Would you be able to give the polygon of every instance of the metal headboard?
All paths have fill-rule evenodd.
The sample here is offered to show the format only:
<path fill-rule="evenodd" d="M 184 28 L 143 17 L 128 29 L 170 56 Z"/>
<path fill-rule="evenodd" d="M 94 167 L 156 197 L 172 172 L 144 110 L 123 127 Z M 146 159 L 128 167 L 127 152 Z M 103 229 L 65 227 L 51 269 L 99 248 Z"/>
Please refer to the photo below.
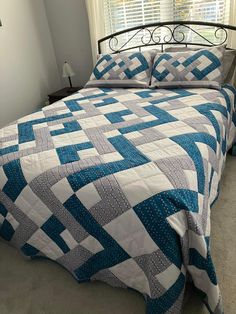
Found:
<path fill-rule="evenodd" d="M 135 49 L 141 50 L 143 47 L 154 46 L 160 46 L 163 52 L 165 46 L 174 45 L 183 45 L 187 47 L 188 45 L 201 46 L 207 46 L 227 45 L 228 36 L 232 36 L 232 31 L 236 31 L 236 26 L 198 21 L 172 21 L 170 22 L 161 22 L 142 25 L 120 31 L 107 36 L 99 40 L 98 41 L 98 50 L 99 54 L 102 53 L 102 48 L 105 43 L 105 47 L 109 48 L 111 53 L 115 53 L 128 50 Z M 208 32 L 210 28 L 212 33 L 210 37 L 207 36 L 206 29 Z M 193 40 L 188 41 L 190 36 Z M 236 36 L 235 32 L 234 36 Z"/>

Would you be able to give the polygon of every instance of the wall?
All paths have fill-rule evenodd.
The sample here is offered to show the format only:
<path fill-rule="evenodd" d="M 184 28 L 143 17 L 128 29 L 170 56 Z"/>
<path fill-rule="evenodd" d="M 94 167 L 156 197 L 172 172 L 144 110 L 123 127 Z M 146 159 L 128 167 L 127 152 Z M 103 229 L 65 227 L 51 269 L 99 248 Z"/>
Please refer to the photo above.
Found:
<path fill-rule="evenodd" d="M 46 99 L 48 93 L 56 90 L 61 87 L 61 82 L 59 76 L 55 55 L 49 29 L 43 0 L 0 0 L 0 16 L 3 25 L 0 29 L 0 127 L 18 118 L 39 108 Z"/>
<path fill-rule="evenodd" d="M 50 29 L 55 50 L 56 57 L 60 74 L 62 66 L 65 61 L 69 62 L 72 66 L 76 74 L 72 79 L 74 86 L 84 85 L 88 80 L 93 68 L 92 59 L 88 20 L 86 6 L 84 0 L 45 0 L 45 5 Z M 61 79 L 64 86 L 68 85 L 68 79 Z"/>

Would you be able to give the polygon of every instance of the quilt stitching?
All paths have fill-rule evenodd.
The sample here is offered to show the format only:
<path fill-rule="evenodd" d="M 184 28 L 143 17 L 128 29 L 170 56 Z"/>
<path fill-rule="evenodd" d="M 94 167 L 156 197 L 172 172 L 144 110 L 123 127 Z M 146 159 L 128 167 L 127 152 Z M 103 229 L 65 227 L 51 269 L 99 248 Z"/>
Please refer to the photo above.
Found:
<path fill-rule="evenodd" d="M 194 278 L 197 269 L 205 279 L 196 286 L 209 296 L 215 297 L 208 300 L 213 313 L 221 313 L 221 299 L 209 251 L 209 207 L 217 195 L 219 181 L 230 135 L 231 120 L 234 112 L 235 91 L 228 85 L 222 92 L 202 89 L 152 91 L 148 90 L 84 89 L 70 99 L 58 102 L 18 121 L 0 130 L 0 235 L 18 247 L 28 256 L 45 256 L 57 261 L 73 273 L 78 281 L 101 279 L 116 286 L 134 288 L 146 296 L 148 313 L 180 312 L 187 270 Z M 180 237 L 185 255 L 181 256 Z M 206 286 L 211 287 L 211 291 L 206 290 Z"/>

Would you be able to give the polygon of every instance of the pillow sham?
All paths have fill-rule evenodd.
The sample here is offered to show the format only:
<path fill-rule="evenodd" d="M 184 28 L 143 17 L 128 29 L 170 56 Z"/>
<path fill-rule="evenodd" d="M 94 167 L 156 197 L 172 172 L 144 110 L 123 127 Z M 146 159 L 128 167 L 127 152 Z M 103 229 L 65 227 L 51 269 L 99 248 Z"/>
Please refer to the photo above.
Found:
<path fill-rule="evenodd" d="M 152 64 L 154 56 L 153 52 L 150 49 L 149 51 L 139 52 L 123 52 L 116 54 L 107 54 L 101 55 L 97 62 L 95 66 L 92 74 L 88 82 L 85 87 L 141 87 L 145 88 L 149 87 Z"/>
<path fill-rule="evenodd" d="M 214 47 L 209 49 L 202 49 L 198 51 L 176 52 L 165 52 L 161 54 L 157 54 L 155 58 L 152 72 L 151 85 L 153 87 L 174 88 L 199 87 L 220 89 L 222 81 L 222 61 L 224 56 L 225 48 L 223 47 Z"/>
<path fill-rule="evenodd" d="M 236 69 L 236 50 L 231 49 L 229 50 L 225 50 L 225 51 L 222 63 L 223 68 L 222 75 L 222 79 L 223 83 L 229 83 L 232 81 L 235 69 Z M 185 47 L 181 46 L 183 47 L 170 47 L 165 49 L 165 52 L 177 52 L 196 51 L 201 49 L 203 48 L 191 47 Z"/>

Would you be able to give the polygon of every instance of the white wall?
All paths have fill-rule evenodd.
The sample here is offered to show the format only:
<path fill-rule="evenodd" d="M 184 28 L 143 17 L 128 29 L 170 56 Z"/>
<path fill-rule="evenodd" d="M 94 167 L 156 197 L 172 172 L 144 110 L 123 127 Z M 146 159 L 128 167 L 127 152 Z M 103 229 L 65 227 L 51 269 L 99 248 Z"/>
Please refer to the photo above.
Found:
<path fill-rule="evenodd" d="M 84 85 L 88 80 L 93 68 L 92 59 L 88 20 L 85 2 L 84 0 L 45 0 L 46 11 L 50 28 L 60 75 L 62 66 L 65 61 L 69 62 L 72 66 L 76 73 L 76 76 L 72 78 L 73 83 L 75 86 Z M 63 86 L 68 86 L 68 79 L 62 79 Z"/>
<path fill-rule="evenodd" d="M 0 0 L 0 16 L 3 25 L 0 29 L 0 127 L 18 118 L 39 108 L 46 99 L 47 94 L 60 88 L 61 84 L 50 34 L 43 0 Z"/>

